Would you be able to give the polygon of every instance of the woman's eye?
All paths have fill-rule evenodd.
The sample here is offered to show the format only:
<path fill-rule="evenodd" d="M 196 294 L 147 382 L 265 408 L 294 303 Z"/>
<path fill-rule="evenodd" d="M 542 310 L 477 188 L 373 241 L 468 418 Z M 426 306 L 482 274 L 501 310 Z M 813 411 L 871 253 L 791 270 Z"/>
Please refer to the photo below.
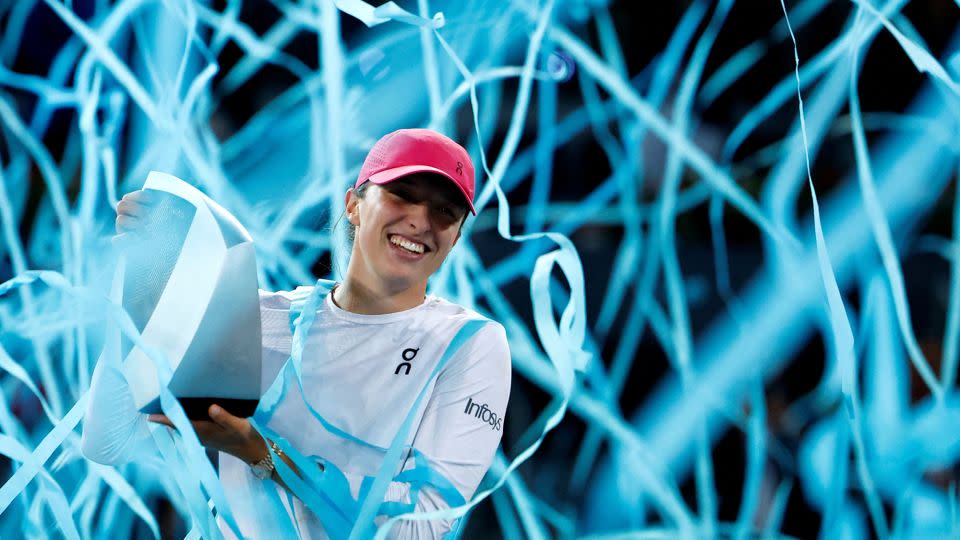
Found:
<path fill-rule="evenodd" d="M 439 214 L 438 215 L 447 221 L 454 221 L 458 218 L 458 214 L 454 208 L 450 206 L 438 206 L 435 211 Z"/>

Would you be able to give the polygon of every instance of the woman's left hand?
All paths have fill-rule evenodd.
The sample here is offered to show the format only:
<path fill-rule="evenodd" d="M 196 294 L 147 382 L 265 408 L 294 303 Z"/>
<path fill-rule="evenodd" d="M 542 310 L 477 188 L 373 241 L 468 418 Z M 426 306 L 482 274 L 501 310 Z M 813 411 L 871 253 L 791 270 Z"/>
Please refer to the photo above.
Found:
<path fill-rule="evenodd" d="M 191 420 L 194 429 L 201 443 L 206 447 L 228 453 L 248 463 L 254 463 L 266 457 L 269 453 L 263 438 L 252 426 L 248 420 L 231 414 L 218 405 L 211 405 L 208 411 L 211 420 Z M 148 416 L 149 421 L 162 424 L 175 429 L 175 427 L 168 417 L 162 414 L 152 414 Z"/>

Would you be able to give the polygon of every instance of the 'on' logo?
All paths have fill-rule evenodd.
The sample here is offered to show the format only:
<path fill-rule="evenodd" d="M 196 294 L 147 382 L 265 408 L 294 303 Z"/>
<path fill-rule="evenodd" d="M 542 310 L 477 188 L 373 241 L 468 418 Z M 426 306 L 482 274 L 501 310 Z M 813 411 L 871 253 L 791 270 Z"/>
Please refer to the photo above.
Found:
<path fill-rule="evenodd" d="M 404 375 L 409 375 L 412 365 L 410 362 L 414 359 L 418 352 L 420 348 L 408 348 L 403 350 L 401 354 L 403 361 L 396 367 L 395 371 L 395 375 L 401 374 L 400 373 L 401 368 L 405 368 Z"/>

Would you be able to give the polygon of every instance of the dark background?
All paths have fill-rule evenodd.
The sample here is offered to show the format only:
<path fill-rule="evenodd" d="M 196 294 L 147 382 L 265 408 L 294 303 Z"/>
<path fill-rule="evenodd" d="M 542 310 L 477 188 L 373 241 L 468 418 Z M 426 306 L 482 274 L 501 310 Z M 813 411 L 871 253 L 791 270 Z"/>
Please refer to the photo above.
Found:
<path fill-rule="evenodd" d="M 768 51 L 761 61 L 709 106 L 695 105 L 694 114 L 702 123 L 700 131 L 710 147 L 718 148 L 745 113 L 794 69 L 791 40 L 772 40 L 769 30 L 784 18 L 779 1 L 749 1 L 736 2 L 711 52 L 703 80 L 733 54 L 756 39 L 767 40 Z M 645 70 L 663 49 L 690 2 L 653 2 L 615 1 L 609 6 L 631 78 Z M 863 112 L 903 112 L 925 80 L 889 34 L 881 31 L 865 58 L 860 84 Z M 949 266 L 940 257 L 908 248 L 901 251 L 915 329 L 927 355 L 936 368 L 943 329 Z M 570 416 L 548 436 L 533 460 L 519 469 L 530 490 L 549 504 L 574 516 L 587 494 L 570 492 L 566 479 L 586 427 L 580 419 Z M 694 335 L 726 307 L 716 290 L 707 206 L 703 204 L 680 216 L 676 227 L 679 256 L 685 275 L 701 277 L 708 286 L 706 295 L 690 307 Z M 769 431 L 787 451 L 794 451 L 805 426 L 788 426 L 781 416 L 785 407 L 815 387 L 824 366 L 824 344 L 815 337 L 767 388 Z M 602 149 L 587 131 L 556 154 L 551 201 L 577 202 L 587 195 L 612 172 Z M 613 259 L 624 231 L 619 226 L 587 225 L 573 235 L 585 267 L 590 325 L 596 320 Z M 49 9 L 39 6 L 30 17 L 18 55 L 8 67 L 17 72 L 45 76 L 52 58 L 70 32 Z M 756 198 L 771 164 L 757 163 L 755 153 L 783 138 L 796 118 L 796 102 L 791 101 L 749 137 L 729 165 L 739 165 L 738 182 Z M 733 429 L 717 442 L 713 450 L 721 522 L 736 520 L 744 472 L 744 435 Z M 226 137 L 257 111 L 269 94 L 294 82 L 288 73 L 267 68 L 236 92 L 222 99 L 218 125 Z M 735 211 L 724 214 L 733 289 L 739 290 L 764 262 L 758 228 Z M 909 3 L 902 12 L 939 58 L 957 26 L 957 5 L 949 0 L 920 0 Z M 626 414 L 636 410 L 669 367 L 659 344 L 647 333 L 619 403 Z M 850 16 L 853 4 L 834 1 L 796 34 L 801 64 L 838 37 Z M 510 414 L 502 446 L 512 456 L 523 431 L 550 399 L 547 394 L 521 376 L 514 376 Z M 829 137 L 815 163 L 814 176 L 818 192 L 824 197 L 854 168 L 853 151 L 848 133 Z M 808 506 L 799 487 L 793 488 L 781 532 L 804 539 L 818 534 L 821 515 Z M 923 220 L 918 235 L 951 236 L 952 191 L 948 189 L 932 213 Z M 34 217 L 46 189 L 34 170 L 19 232 L 26 245 L 34 239 Z M 487 538 L 501 535 L 489 500 L 476 509 L 463 538 Z M 263 2 L 245 2 L 240 18 L 261 34 L 277 20 L 277 8 Z M 476 233 L 475 245 L 488 265 L 513 248 L 492 230 Z M 75 117 L 60 111 L 43 141 L 57 159 Z M 285 49 L 311 67 L 317 67 L 317 37 L 303 34 Z M 559 118 L 583 103 L 577 76 L 559 86 Z M 503 290 L 532 326 L 527 279 L 517 279 Z M 347 47 L 367 30 L 360 22 L 342 15 L 342 35 Z M 650 171 L 643 182 L 642 200 L 653 201 L 659 186 L 657 171 Z M 608 365 L 623 322 L 614 325 L 599 359 Z M 221 75 L 242 56 L 240 49 L 230 44 L 220 57 Z M 599 49 L 594 25 L 569 22 L 575 32 Z M 33 96 L 0 87 L 0 91 L 13 96 L 22 113 L 33 108 Z M 691 508 L 697 508 L 692 476 L 682 480 L 682 490 Z M 525 204 L 529 182 L 510 192 L 511 205 Z M 0 282 L 13 275 L 6 249 L 0 262 Z M 796 474 L 788 462 L 770 464 L 780 478 Z M 74 1 L 72 8 L 82 15 L 92 13 L 91 1 Z M 505 114 L 491 148 L 498 148 L 510 118 Z M 810 206 L 809 195 L 801 194 L 798 211 L 804 215 Z M 510 104 L 517 85 L 507 82 L 504 103 Z M 663 154 L 664 146 L 652 143 L 647 155 Z M 536 133 L 528 129 L 521 147 L 535 140 Z M 168 522 L 170 536 L 182 536 L 182 530 Z M 0 144 L 0 159 L 9 162 L 9 150 Z M 156 511 L 172 519 L 169 508 L 158 504 Z M 534 100 L 527 125 L 536 125 Z M 687 172 L 685 187 L 698 180 Z M 77 184 L 69 187 L 71 197 L 77 196 Z M 943 479 L 945 485 L 953 476 L 942 471 Z M 222 2 L 213 2 L 214 9 L 223 10 Z"/>

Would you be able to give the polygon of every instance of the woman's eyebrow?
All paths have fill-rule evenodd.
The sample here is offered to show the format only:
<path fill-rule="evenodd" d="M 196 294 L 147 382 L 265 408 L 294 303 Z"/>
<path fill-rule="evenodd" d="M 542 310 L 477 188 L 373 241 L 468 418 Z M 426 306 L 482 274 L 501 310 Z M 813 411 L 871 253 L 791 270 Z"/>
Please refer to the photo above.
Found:
<path fill-rule="evenodd" d="M 444 194 L 441 194 L 438 198 L 442 203 L 447 204 L 454 204 L 455 200 L 451 197 Z"/>

